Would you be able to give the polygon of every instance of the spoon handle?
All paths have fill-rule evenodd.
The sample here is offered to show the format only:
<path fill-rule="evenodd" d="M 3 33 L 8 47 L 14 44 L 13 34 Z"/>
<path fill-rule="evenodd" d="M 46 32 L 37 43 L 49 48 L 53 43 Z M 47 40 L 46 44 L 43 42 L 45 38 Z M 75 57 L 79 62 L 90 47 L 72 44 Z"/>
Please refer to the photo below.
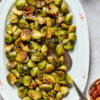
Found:
<path fill-rule="evenodd" d="M 79 88 L 73 80 L 73 85 L 75 88 L 80 98 L 80 100 L 88 100 L 83 94 Z"/>

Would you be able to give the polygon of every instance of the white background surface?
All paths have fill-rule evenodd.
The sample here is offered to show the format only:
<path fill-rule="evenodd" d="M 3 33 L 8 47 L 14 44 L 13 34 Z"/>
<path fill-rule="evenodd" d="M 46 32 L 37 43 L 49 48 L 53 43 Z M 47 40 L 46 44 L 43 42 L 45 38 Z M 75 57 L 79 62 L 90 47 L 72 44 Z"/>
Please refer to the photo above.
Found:
<path fill-rule="evenodd" d="M 99 69 L 100 63 L 100 41 L 99 43 L 100 37 L 100 0 L 80 0 L 82 5 L 83 5 L 84 11 L 85 11 L 88 23 L 90 36 L 91 49 L 89 50 L 91 50 L 90 69 L 89 77 L 86 89 L 84 93 L 86 94 L 87 92 L 87 88 L 90 83 L 95 80 L 95 79 L 100 77 L 100 69 L 99 71 L 100 67 Z M 2 100 L 1 98 L 0 96 L 0 100 Z"/>

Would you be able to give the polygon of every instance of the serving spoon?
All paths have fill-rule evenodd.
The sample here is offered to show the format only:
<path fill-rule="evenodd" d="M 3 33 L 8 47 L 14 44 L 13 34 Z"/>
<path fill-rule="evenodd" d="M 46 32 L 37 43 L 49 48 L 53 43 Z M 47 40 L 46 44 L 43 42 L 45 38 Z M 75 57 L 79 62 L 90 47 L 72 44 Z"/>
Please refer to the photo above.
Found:
<path fill-rule="evenodd" d="M 80 99 L 78 100 L 88 100 L 81 91 L 79 87 L 77 85 L 73 79 L 73 85 L 75 88 L 78 94 Z M 72 61 L 70 56 L 66 51 L 64 48 L 65 55 L 65 58 L 66 56 L 71 63 L 68 65 L 68 72 L 70 70 L 72 65 Z M 59 45 L 60 43 L 63 48 L 65 47 L 63 45 L 60 40 L 59 41 Z"/>

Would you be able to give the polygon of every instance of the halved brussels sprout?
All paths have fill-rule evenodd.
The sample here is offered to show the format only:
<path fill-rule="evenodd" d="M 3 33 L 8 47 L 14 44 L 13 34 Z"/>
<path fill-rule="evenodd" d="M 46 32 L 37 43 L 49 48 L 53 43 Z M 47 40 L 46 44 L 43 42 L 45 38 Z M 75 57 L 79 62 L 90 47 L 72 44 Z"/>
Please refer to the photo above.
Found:
<path fill-rule="evenodd" d="M 36 83 L 33 79 L 29 87 L 29 89 L 33 89 L 36 88 Z"/>
<path fill-rule="evenodd" d="M 14 46 L 13 44 L 6 44 L 5 47 L 5 52 L 11 52 Z"/>
<path fill-rule="evenodd" d="M 20 47 L 21 42 L 22 42 L 21 38 L 17 38 L 15 41 L 15 45 L 16 47 Z"/>
<path fill-rule="evenodd" d="M 18 78 L 20 78 L 20 74 L 19 73 L 16 69 L 11 70 L 11 72 Z"/>
<path fill-rule="evenodd" d="M 53 2 L 55 0 L 45 0 L 46 3 L 49 4 Z"/>
<path fill-rule="evenodd" d="M 56 24 L 57 22 L 58 24 L 63 22 L 64 21 L 64 17 L 63 14 L 59 14 L 56 20 Z"/>
<path fill-rule="evenodd" d="M 32 78 L 31 76 L 24 76 L 23 78 L 23 82 L 24 86 L 29 86 L 31 84 Z"/>
<path fill-rule="evenodd" d="M 34 29 L 32 32 L 32 39 L 39 39 L 45 36 L 45 35 L 40 32 L 39 31 Z"/>
<path fill-rule="evenodd" d="M 49 7 L 48 15 L 55 17 L 58 16 L 59 8 L 54 4 L 50 4 Z"/>
<path fill-rule="evenodd" d="M 64 48 L 69 51 L 75 50 L 74 49 L 74 45 L 70 42 L 66 42 L 68 43 L 64 44 Z"/>
<path fill-rule="evenodd" d="M 45 71 L 47 73 L 52 73 L 50 72 L 54 71 L 55 67 L 54 65 L 50 64 L 46 66 Z"/>
<path fill-rule="evenodd" d="M 19 23 L 18 22 L 18 16 L 13 14 L 11 14 L 9 18 L 9 22 L 13 24 Z"/>
<path fill-rule="evenodd" d="M 6 66 L 7 66 L 7 68 L 11 70 L 12 69 L 13 69 L 17 66 L 17 62 L 15 61 L 11 62 L 8 62 Z"/>
<path fill-rule="evenodd" d="M 48 8 L 44 7 L 42 9 L 42 16 L 46 16 L 47 14 L 47 9 Z"/>
<path fill-rule="evenodd" d="M 65 79 L 65 72 L 61 71 L 56 71 L 57 75 L 59 77 L 59 81 L 60 79 L 61 81 Z"/>
<path fill-rule="evenodd" d="M 42 81 L 37 78 L 35 78 L 35 81 L 37 85 L 42 85 L 44 83 Z"/>
<path fill-rule="evenodd" d="M 25 41 L 29 42 L 31 39 L 31 31 L 28 29 L 23 29 L 21 34 L 21 38 L 24 42 Z"/>
<path fill-rule="evenodd" d="M 73 83 L 73 81 L 71 77 L 67 72 L 66 74 L 66 81 L 70 84 L 72 85 Z"/>
<path fill-rule="evenodd" d="M 51 39 L 54 34 L 54 28 L 50 27 L 49 29 L 48 27 L 45 38 L 47 39 Z"/>
<path fill-rule="evenodd" d="M 40 25 L 44 25 L 46 22 L 46 18 L 41 16 L 38 16 L 36 19 L 36 20 Z"/>
<path fill-rule="evenodd" d="M 10 44 L 8 43 L 12 43 L 12 36 L 8 34 L 6 34 L 5 37 L 5 43 Z"/>
<path fill-rule="evenodd" d="M 61 92 L 64 96 L 68 94 L 69 92 L 69 88 L 66 86 L 62 86 L 61 88 Z"/>
<path fill-rule="evenodd" d="M 18 81 L 14 84 L 18 87 L 19 87 L 23 85 L 23 77 L 20 76 L 17 80 Z"/>
<path fill-rule="evenodd" d="M 62 0 L 54 0 L 55 4 L 55 5 L 60 6 L 62 2 Z"/>
<path fill-rule="evenodd" d="M 37 67 L 41 70 L 45 68 L 47 64 L 47 62 L 45 60 L 37 64 Z"/>
<path fill-rule="evenodd" d="M 6 54 L 7 58 L 11 61 L 14 61 L 15 60 L 17 55 L 16 51 L 11 51 L 13 52 L 10 52 Z"/>
<path fill-rule="evenodd" d="M 17 69 L 20 74 L 23 72 L 23 66 L 25 66 L 21 63 L 17 63 Z"/>
<path fill-rule="evenodd" d="M 38 87 L 42 90 L 48 90 L 52 89 L 52 85 L 47 84 L 43 84 Z"/>
<path fill-rule="evenodd" d="M 30 50 L 29 46 L 27 46 L 29 45 L 22 42 L 21 43 L 21 49 L 24 51 L 29 52 Z"/>
<path fill-rule="evenodd" d="M 33 68 L 30 72 L 31 76 L 33 77 L 37 76 L 39 71 L 38 67 Z"/>
<path fill-rule="evenodd" d="M 56 100 L 62 100 L 63 95 L 62 94 L 61 92 L 58 92 L 56 96 Z"/>
<path fill-rule="evenodd" d="M 12 11 L 15 15 L 20 16 L 24 13 L 23 12 L 22 10 L 19 10 L 15 8 L 14 7 Z"/>
<path fill-rule="evenodd" d="M 76 30 L 76 26 L 75 25 L 71 25 L 69 29 L 68 28 L 68 33 L 73 33 L 74 31 L 74 34 Z"/>
<path fill-rule="evenodd" d="M 68 32 L 66 30 L 62 30 L 58 37 L 61 41 L 62 40 L 68 38 Z"/>
<path fill-rule="evenodd" d="M 29 60 L 27 64 L 29 68 L 33 68 L 36 67 L 36 63 L 31 60 Z"/>
<path fill-rule="evenodd" d="M 55 72 L 52 72 L 51 74 L 54 78 L 56 83 L 60 82 L 59 81 L 59 78 Z"/>
<path fill-rule="evenodd" d="M 64 61 L 64 56 L 61 56 L 58 60 L 58 65 L 63 65 Z"/>
<path fill-rule="evenodd" d="M 28 62 L 29 58 L 30 57 L 26 54 L 28 53 L 24 51 L 20 51 L 22 52 L 19 52 L 16 58 L 17 61 L 19 62 L 23 62 L 24 63 Z"/>
<path fill-rule="evenodd" d="M 32 30 L 40 28 L 37 26 L 39 26 L 37 21 L 30 23 L 29 29 L 30 28 Z"/>
<path fill-rule="evenodd" d="M 25 75 L 29 75 L 30 73 L 30 68 L 26 65 L 28 64 L 24 64 L 23 69 L 23 73 L 21 74 Z"/>
<path fill-rule="evenodd" d="M 17 9 L 23 9 L 26 3 L 25 0 L 17 0 L 15 4 Z"/>
<path fill-rule="evenodd" d="M 35 3 L 36 5 L 35 0 L 26 0 L 26 3 L 30 5 L 33 5 L 34 7 Z"/>
<path fill-rule="evenodd" d="M 54 30 L 55 28 L 54 35 L 57 37 L 61 34 L 62 30 L 60 27 L 55 27 Z"/>
<path fill-rule="evenodd" d="M 28 89 L 26 87 L 22 86 L 20 87 L 19 87 L 17 92 L 18 92 L 19 97 L 23 98 L 27 96 L 28 94 Z"/>
<path fill-rule="evenodd" d="M 29 90 L 28 95 L 28 96 L 34 100 L 38 100 L 41 99 L 41 93 L 34 90 Z"/>
<path fill-rule="evenodd" d="M 54 87 L 54 90 L 58 92 L 62 91 L 61 90 L 61 87 L 59 83 L 56 83 Z"/>
<path fill-rule="evenodd" d="M 13 33 L 13 39 L 16 40 L 20 35 L 22 30 L 19 28 Z"/>
<path fill-rule="evenodd" d="M 68 85 L 66 81 L 59 81 L 60 84 L 66 86 Z"/>
<path fill-rule="evenodd" d="M 76 40 L 76 34 L 74 33 L 69 33 L 68 38 L 69 41 L 75 42 Z"/>
<path fill-rule="evenodd" d="M 65 22 L 67 25 L 71 25 L 72 23 L 72 14 L 67 14 L 65 17 Z"/>
<path fill-rule="evenodd" d="M 44 91 L 40 94 L 42 94 L 43 100 L 49 100 L 49 98 L 45 91 Z"/>
<path fill-rule="evenodd" d="M 45 56 L 46 56 L 48 52 L 48 48 L 45 44 L 43 45 L 42 45 L 41 49 L 41 53 Z"/>
<path fill-rule="evenodd" d="M 50 97 L 49 95 L 49 100 L 55 100 L 55 98 L 54 97 Z"/>
<path fill-rule="evenodd" d="M 58 66 L 58 70 L 65 71 L 66 73 L 67 69 L 67 66 L 63 65 L 59 67 Z"/>
<path fill-rule="evenodd" d="M 50 55 L 52 56 L 48 56 L 48 62 L 51 64 L 55 65 L 56 67 L 57 63 L 58 60 L 56 55 Z"/>
<path fill-rule="evenodd" d="M 24 97 L 23 100 L 33 100 L 29 97 Z"/>
<path fill-rule="evenodd" d="M 29 26 L 28 22 L 24 19 L 22 19 L 24 18 L 20 19 L 18 23 L 19 27 L 24 28 L 28 28 Z"/>
<path fill-rule="evenodd" d="M 16 76 L 12 73 L 10 73 L 7 75 L 7 79 L 8 83 L 12 85 L 15 84 L 16 80 Z"/>
<path fill-rule="evenodd" d="M 59 43 L 56 48 L 56 52 L 58 56 L 64 55 L 64 49 L 63 48 Z"/>
<path fill-rule="evenodd" d="M 55 79 L 52 75 L 46 74 L 44 74 L 43 77 L 43 83 L 48 84 L 55 84 Z"/>
<path fill-rule="evenodd" d="M 46 20 L 46 26 L 51 27 L 52 25 L 52 19 L 49 17 L 47 17 Z"/>
<path fill-rule="evenodd" d="M 31 56 L 31 60 L 37 62 L 41 62 L 42 61 L 44 57 L 42 53 L 36 53 Z"/>
<path fill-rule="evenodd" d="M 36 4 L 34 5 L 38 8 L 41 8 L 45 6 L 45 2 L 43 0 L 39 1 L 41 0 L 36 0 Z"/>
<path fill-rule="evenodd" d="M 68 6 L 66 2 L 64 0 L 61 5 L 60 10 L 63 14 L 64 12 L 64 14 L 70 12 L 68 10 Z"/>
<path fill-rule="evenodd" d="M 70 27 L 70 26 L 64 23 L 61 23 L 60 25 L 62 29 L 68 30 Z"/>

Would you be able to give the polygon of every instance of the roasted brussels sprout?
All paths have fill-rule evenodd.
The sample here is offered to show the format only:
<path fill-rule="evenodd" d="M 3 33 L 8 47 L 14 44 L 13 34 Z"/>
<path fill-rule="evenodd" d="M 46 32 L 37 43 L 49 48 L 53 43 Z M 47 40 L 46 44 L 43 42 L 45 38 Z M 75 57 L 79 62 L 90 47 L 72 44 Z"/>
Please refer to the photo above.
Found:
<path fill-rule="evenodd" d="M 42 45 L 41 49 L 41 53 L 45 56 L 47 55 L 48 51 L 48 49 L 46 45 L 44 45 L 46 44 Z"/>
<path fill-rule="evenodd" d="M 23 78 L 23 82 L 24 86 L 29 86 L 32 80 L 32 77 L 30 76 L 24 76 Z"/>
<path fill-rule="evenodd" d="M 62 2 L 62 0 L 54 0 L 55 4 L 55 5 L 60 6 Z"/>
<path fill-rule="evenodd" d="M 13 44 L 6 44 L 5 47 L 5 52 L 9 52 L 12 51 L 12 50 L 14 46 Z"/>
<path fill-rule="evenodd" d="M 7 65 L 6 65 L 9 70 L 13 69 L 17 66 L 17 62 L 15 61 L 11 62 L 8 62 Z"/>
<path fill-rule="evenodd" d="M 52 75 L 46 74 L 44 74 L 43 77 L 43 83 L 48 84 L 55 84 L 55 79 Z"/>
<path fill-rule="evenodd" d="M 16 77 L 13 73 L 9 73 L 7 76 L 7 80 L 9 84 L 13 85 L 16 81 Z"/>
<path fill-rule="evenodd" d="M 75 50 L 74 49 L 74 45 L 70 42 L 68 42 L 64 44 L 64 48 L 69 51 Z"/>
<path fill-rule="evenodd" d="M 28 45 L 29 44 L 26 44 L 22 42 L 21 45 L 21 49 L 24 51 L 29 52 L 30 50 L 30 49 Z"/>
<path fill-rule="evenodd" d="M 24 97 L 23 100 L 33 100 L 29 97 Z"/>
<path fill-rule="evenodd" d="M 28 94 L 28 89 L 26 87 L 22 86 L 18 88 L 18 93 L 19 97 L 23 98 L 27 96 Z"/>
<path fill-rule="evenodd" d="M 15 40 L 15 45 L 16 47 L 20 47 L 22 45 L 20 45 L 22 41 L 21 38 L 19 38 Z"/>
<path fill-rule="evenodd" d="M 31 39 L 31 33 L 29 29 L 23 29 L 21 34 L 21 38 L 24 42 L 25 41 L 29 42 Z"/>
<path fill-rule="evenodd" d="M 64 21 L 64 17 L 63 14 L 59 14 L 56 20 L 56 24 L 57 22 L 58 24 L 63 22 Z"/>
<path fill-rule="evenodd" d="M 62 86 L 61 88 L 61 92 L 64 96 L 68 94 L 69 92 L 69 88 L 65 86 Z"/>
<path fill-rule="evenodd" d="M 58 67 L 58 70 L 65 71 L 66 72 L 67 71 L 67 67 L 65 65 L 61 65 L 63 66 Z"/>
<path fill-rule="evenodd" d="M 53 2 L 55 0 L 45 0 L 46 3 L 49 4 Z"/>
<path fill-rule="evenodd" d="M 50 64 L 46 66 L 45 71 L 47 73 L 52 73 L 50 72 L 54 71 L 55 67 L 54 65 Z"/>
<path fill-rule="evenodd" d="M 29 58 L 30 57 L 26 54 L 28 53 L 24 51 L 20 51 L 22 52 L 19 52 L 16 58 L 17 61 L 20 62 L 24 63 L 28 62 Z"/>
<path fill-rule="evenodd" d="M 72 23 L 72 14 L 67 14 L 65 18 L 65 22 L 67 25 L 71 25 Z"/>
<path fill-rule="evenodd" d="M 66 81 L 59 81 L 60 84 L 66 86 L 68 85 Z"/>
<path fill-rule="evenodd" d="M 21 63 L 17 63 L 17 69 L 20 74 L 23 72 L 23 64 Z"/>
<path fill-rule="evenodd" d="M 17 15 L 12 14 L 11 16 L 10 14 L 9 21 L 10 23 L 14 24 L 18 23 L 18 19 Z"/>
<path fill-rule="evenodd" d="M 73 81 L 71 77 L 67 72 L 66 74 L 66 81 L 70 84 L 72 85 L 73 83 Z"/>
<path fill-rule="evenodd" d="M 54 30 L 55 28 L 54 34 L 57 38 L 61 33 L 62 29 L 59 27 L 55 27 Z"/>
<path fill-rule="evenodd" d="M 23 12 L 22 10 L 19 10 L 15 8 L 14 7 L 12 11 L 15 15 L 20 16 L 24 13 Z"/>
<path fill-rule="evenodd" d="M 68 6 L 66 2 L 64 0 L 61 5 L 60 10 L 63 14 L 64 12 L 64 14 L 70 12 L 68 10 Z"/>
<path fill-rule="evenodd" d="M 49 100 L 49 98 L 47 94 L 45 94 L 47 93 L 43 91 L 42 94 L 43 100 Z"/>
<path fill-rule="evenodd" d="M 26 0 L 27 4 L 35 6 L 34 5 L 36 4 L 35 1 L 36 0 Z"/>
<path fill-rule="evenodd" d="M 56 71 L 57 75 L 59 77 L 59 81 L 60 79 L 61 81 L 65 79 L 65 72 L 61 71 Z"/>
<path fill-rule="evenodd" d="M 13 34 L 13 39 L 15 40 L 19 37 L 21 33 L 21 29 L 19 27 Z"/>
<path fill-rule="evenodd" d="M 32 23 L 30 23 L 29 28 L 32 30 L 40 28 L 39 27 L 38 22 L 36 21 Z"/>
<path fill-rule="evenodd" d="M 34 5 L 38 8 L 41 8 L 45 6 L 45 2 L 43 0 L 39 1 L 41 0 L 36 0 L 36 4 Z"/>
<path fill-rule="evenodd" d="M 23 73 L 22 73 L 25 77 L 25 75 L 29 75 L 30 73 L 30 68 L 26 65 L 28 64 L 24 64 L 23 69 Z"/>
<path fill-rule="evenodd" d="M 59 81 L 59 78 L 57 74 L 54 72 L 51 73 L 51 74 L 54 78 L 56 83 L 60 82 Z"/>
<path fill-rule="evenodd" d="M 51 39 L 54 34 L 54 28 L 50 27 L 49 29 L 48 27 L 45 38 L 47 39 Z"/>
<path fill-rule="evenodd" d="M 49 100 L 55 100 L 55 98 L 50 96 L 49 95 Z"/>
<path fill-rule="evenodd" d="M 32 80 L 30 85 L 29 88 L 29 89 L 33 89 L 36 88 L 36 82 L 33 80 Z"/>
<path fill-rule="evenodd" d="M 62 100 L 63 95 L 62 94 L 61 92 L 58 92 L 56 96 L 56 100 Z"/>
<path fill-rule="evenodd" d="M 48 8 L 44 7 L 42 9 L 42 16 L 46 16 L 47 14 L 47 9 Z"/>
<path fill-rule="evenodd" d="M 41 62 L 42 61 L 44 57 L 42 53 L 36 53 L 31 56 L 31 60 L 35 62 Z"/>
<path fill-rule="evenodd" d="M 74 33 L 69 33 L 68 40 L 74 42 L 76 41 L 76 34 Z"/>
<path fill-rule="evenodd" d="M 11 70 L 11 72 L 18 78 L 20 78 L 20 74 L 19 73 L 16 69 Z"/>
<path fill-rule="evenodd" d="M 41 70 L 42 70 L 46 67 L 47 63 L 45 60 L 37 64 L 37 67 Z"/>
<path fill-rule="evenodd" d="M 33 68 L 36 67 L 35 61 L 34 63 L 32 60 L 29 60 L 27 64 L 29 68 Z"/>
<path fill-rule="evenodd" d="M 49 17 L 47 17 L 46 20 L 46 26 L 51 27 L 52 25 L 52 19 Z"/>
<path fill-rule="evenodd" d="M 42 90 L 48 90 L 52 89 L 52 85 L 47 84 L 43 84 L 38 87 Z"/>
<path fill-rule="evenodd" d="M 28 28 L 29 26 L 28 22 L 24 19 L 22 19 L 24 18 L 20 19 L 18 23 L 19 27 L 24 28 Z"/>
<path fill-rule="evenodd" d="M 41 93 L 38 92 L 34 90 L 29 90 L 28 95 L 29 97 L 35 100 L 37 100 L 41 99 Z"/>
<path fill-rule="evenodd" d="M 61 87 L 59 83 L 56 83 L 54 87 L 54 90 L 58 92 L 62 91 L 61 90 Z"/>
<path fill-rule="evenodd" d="M 48 62 L 51 64 L 55 65 L 56 67 L 57 63 L 58 60 L 56 55 L 50 55 L 52 56 L 48 56 Z"/>
<path fill-rule="evenodd" d="M 61 56 L 58 60 L 58 66 L 63 65 L 64 61 L 64 56 Z"/>
<path fill-rule="evenodd" d="M 73 33 L 74 31 L 74 34 L 76 30 L 76 26 L 75 25 L 71 25 L 69 29 L 68 28 L 68 33 Z"/>
<path fill-rule="evenodd" d="M 26 3 L 25 0 L 17 0 L 15 4 L 17 9 L 23 9 Z"/>
<path fill-rule="evenodd" d="M 46 18 L 41 16 L 38 16 L 36 19 L 36 20 L 40 25 L 44 25 L 46 22 Z"/>
<path fill-rule="evenodd" d="M 12 36 L 8 34 L 6 34 L 5 37 L 5 43 L 10 44 L 8 43 L 12 43 Z"/>
<path fill-rule="evenodd" d="M 64 51 L 63 47 L 59 44 L 58 46 L 57 44 L 56 51 L 58 56 L 64 55 Z"/>
<path fill-rule="evenodd" d="M 38 71 L 39 71 L 38 67 L 33 68 L 30 72 L 31 76 L 34 77 L 38 75 Z"/>
<path fill-rule="evenodd" d="M 42 81 L 37 78 L 35 78 L 35 81 L 37 85 L 42 85 L 44 83 Z"/>
<path fill-rule="evenodd" d="M 67 30 L 71 27 L 65 23 L 61 23 L 60 25 L 62 29 L 63 29 Z"/>

